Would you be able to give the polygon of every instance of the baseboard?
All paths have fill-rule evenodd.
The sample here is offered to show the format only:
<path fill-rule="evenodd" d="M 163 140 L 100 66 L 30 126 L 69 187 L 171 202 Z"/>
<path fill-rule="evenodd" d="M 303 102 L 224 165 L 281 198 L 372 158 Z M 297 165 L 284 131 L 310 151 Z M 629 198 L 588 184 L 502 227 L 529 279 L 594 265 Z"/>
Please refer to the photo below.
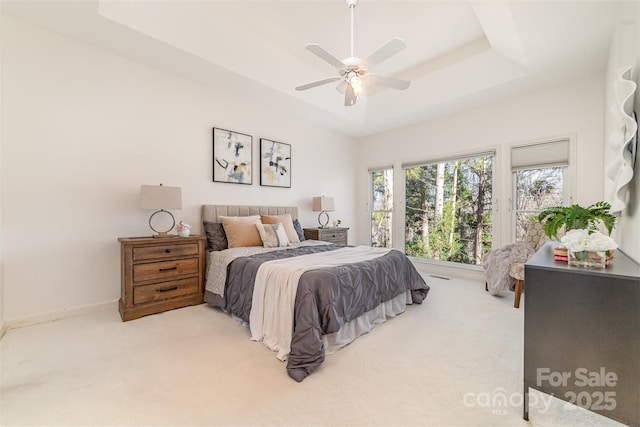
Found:
<path fill-rule="evenodd" d="M 11 330 L 59 320 L 105 311 L 118 311 L 118 300 L 115 300 L 106 302 L 82 306 L 63 310 L 63 311 L 47 313 L 15 319 L 11 319 L 6 321 L 3 327 L 3 334 L 7 331 Z"/>
<path fill-rule="evenodd" d="M 419 272 L 444 278 L 454 277 L 453 278 L 478 282 L 484 282 L 484 275 L 482 269 L 476 266 L 464 265 L 458 266 L 442 265 L 426 262 L 412 260 L 414 265 Z"/>

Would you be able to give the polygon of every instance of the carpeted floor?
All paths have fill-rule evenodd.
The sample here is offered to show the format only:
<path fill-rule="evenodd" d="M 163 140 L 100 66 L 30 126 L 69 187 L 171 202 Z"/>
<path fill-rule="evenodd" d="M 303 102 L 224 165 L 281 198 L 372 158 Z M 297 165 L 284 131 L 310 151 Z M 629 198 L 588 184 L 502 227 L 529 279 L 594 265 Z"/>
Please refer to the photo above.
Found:
<path fill-rule="evenodd" d="M 523 309 L 513 309 L 513 293 L 497 298 L 485 293 L 483 284 L 459 280 L 445 280 L 425 276 L 432 289 L 423 306 L 410 306 L 406 313 L 375 328 L 373 332 L 327 358 L 321 368 L 300 384 L 287 377 L 285 366 L 265 347 L 248 339 L 248 331 L 225 314 L 203 305 L 168 312 L 122 323 L 117 312 L 103 312 L 9 331 L 1 341 L 0 425 L 359 425 L 410 426 L 604 426 L 621 424 L 533 391 L 529 423 L 521 418 Z M 490 404 L 497 395 L 506 395 L 510 403 L 504 407 Z"/>

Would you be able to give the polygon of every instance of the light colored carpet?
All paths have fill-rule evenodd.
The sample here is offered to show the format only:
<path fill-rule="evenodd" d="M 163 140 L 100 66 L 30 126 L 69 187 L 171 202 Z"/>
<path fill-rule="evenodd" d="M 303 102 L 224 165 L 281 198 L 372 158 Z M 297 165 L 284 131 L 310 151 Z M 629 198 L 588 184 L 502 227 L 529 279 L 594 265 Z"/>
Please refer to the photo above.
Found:
<path fill-rule="evenodd" d="M 117 313 L 105 312 L 9 331 L 1 342 L 0 424 L 5 425 L 348 425 L 501 426 L 595 426 L 620 425 L 606 418 L 552 398 L 550 406 L 532 405 L 529 424 L 521 418 L 522 408 L 518 403 L 522 392 L 522 350 L 523 310 L 514 309 L 512 292 L 502 298 L 489 296 L 481 283 L 458 280 L 445 280 L 425 276 L 432 289 L 424 305 L 409 307 L 407 312 L 374 329 L 371 333 L 328 357 L 322 367 L 300 384 L 287 377 L 285 366 L 265 347 L 248 339 L 248 331 L 223 313 L 204 305 L 186 308 L 123 323 Z M 512 403 L 504 407 L 485 404 L 485 398 L 505 393 Z"/>

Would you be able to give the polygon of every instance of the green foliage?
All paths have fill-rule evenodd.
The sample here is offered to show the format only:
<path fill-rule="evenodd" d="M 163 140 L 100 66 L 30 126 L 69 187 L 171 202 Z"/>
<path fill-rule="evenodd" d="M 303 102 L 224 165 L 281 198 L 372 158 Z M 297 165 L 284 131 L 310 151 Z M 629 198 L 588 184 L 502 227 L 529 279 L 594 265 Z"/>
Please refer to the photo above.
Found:
<path fill-rule="evenodd" d="M 558 231 L 564 226 L 567 231 L 573 229 L 587 229 L 591 231 L 597 230 L 599 221 L 603 223 L 610 235 L 616 223 L 617 218 L 610 213 L 610 204 L 606 202 L 600 201 L 585 208 L 576 204 L 567 207 L 561 206 L 552 207 L 544 210 L 538 215 L 538 220 L 544 224 L 544 231 L 546 235 L 552 238 L 557 236 Z"/>
<path fill-rule="evenodd" d="M 438 190 L 436 181 L 437 164 L 405 169 L 405 252 L 410 256 L 470 264 L 476 264 L 491 247 L 492 213 L 491 193 L 492 157 L 478 157 L 469 159 L 444 162 L 444 185 Z M 443 196 L 442 213 L 436 212 L 436 201 L 439 190 Z M 481 190 L 483 195 L 479 196 Z"/>

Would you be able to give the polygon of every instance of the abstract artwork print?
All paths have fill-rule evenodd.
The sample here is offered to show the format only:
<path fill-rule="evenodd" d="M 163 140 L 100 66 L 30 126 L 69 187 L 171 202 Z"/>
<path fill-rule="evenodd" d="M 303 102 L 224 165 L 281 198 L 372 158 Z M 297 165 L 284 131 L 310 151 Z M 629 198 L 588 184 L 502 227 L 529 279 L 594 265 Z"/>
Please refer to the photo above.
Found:
<path fill-rule="evenodd" d="M 213 182 L 219 182 L 245 184 L 252 184 L 252 136 L 217 128 L 213 128 Z"/>
<path fill-rule="evenodd" d="M 291 145 L 262 138 L 261 139 L 261 174 L 260 185 L 267 186 L 291 188 Z"/>

